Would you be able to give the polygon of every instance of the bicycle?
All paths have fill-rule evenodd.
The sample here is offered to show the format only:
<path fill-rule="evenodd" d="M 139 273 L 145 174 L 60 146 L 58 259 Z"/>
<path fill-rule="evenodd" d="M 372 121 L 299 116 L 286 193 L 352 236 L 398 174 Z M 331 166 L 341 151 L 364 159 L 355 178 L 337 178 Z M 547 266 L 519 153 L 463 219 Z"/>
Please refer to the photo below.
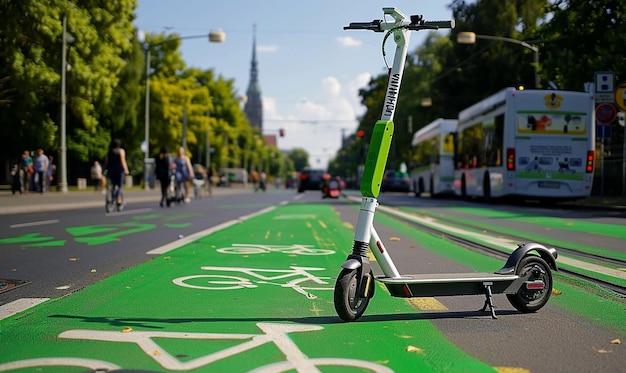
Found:
<path fill-rule="evenodd" d="M 269 269 L 263 269 L 232 267 L 222 267 L 204 266 L 200 268 L 205 271 L 216 271 L 224 273 L 241 272 L 249 277 L 242 277 L 219 274 L 206 274 L 183 276 L 171 281 L 178 286 L 203 290 L 225 290 L 248 289 L 256 288 L 261 284 L 273 285 L 292 289 L 310 299 L 317 299 L 318 297 L 308 291 L 324 291 L 333 290 L 332 285 L 328 281 L 330 277 L 317 277 L 308 272 L 313 271 L 321 271 L 326 269 L 323 268 L 290 266 L 289 270 Z M 274 282 L 271 281 L 290 279 L 284 283 Z M 275 275 L 265 275 L 274 273 Z"/>
<path fill-rule="evenodd" d="M 114 185 L 111 181 L 110 177 L 107 177 L 107 189 L 105 197 L 105 209 L 108 214 L 114 211 L 122 212 L 125 206 L 125 203 L 122 186 L 124 181 L 122 179 L 122 184 L 118 185 Z"/>
<path fill-rule="evenodd" d="M 133 330 L 128 332 L 78 329 L 67 330 L 59 334 L 58 338 L 71 340 L 134 343 L 147 355 L 167 370 L 188 371 L 201 368 L 220 360 L 231 358 L 265 344 L 272 343 L 283 353 L 286 360 L 256 367 L 249 372 L 259 373 L 274 373 L 291 371 L 304 372 L 321 372 L 317 367 L 327 366 L 356 368 L 375 373 L 394 373 L 391 368 L 372 362 L 347 358 L 310 358 L 302 352 L 289 335 L 292 333 L 318 331 L 325 329 L 317 325 L 297 324 L 261 323 L 255 324 L 263 333 L 259 334 L 196 333 L 190 332 L 142 331 Z M 93 371 L 123 371 L 121 366 L 105 361 L 85 358 L 67 357 L 50 357 L 29 359 L 0 364 L 0 372 L 26 368 L 43 367 L 81 367 L 93 369 Z M 192 340 L 205 341 L 209 340 L 222 341 L 234 340 L 243 342 L 196 358 L 183 361 L 166 351 L 157 341 L 165 339 Z"/>

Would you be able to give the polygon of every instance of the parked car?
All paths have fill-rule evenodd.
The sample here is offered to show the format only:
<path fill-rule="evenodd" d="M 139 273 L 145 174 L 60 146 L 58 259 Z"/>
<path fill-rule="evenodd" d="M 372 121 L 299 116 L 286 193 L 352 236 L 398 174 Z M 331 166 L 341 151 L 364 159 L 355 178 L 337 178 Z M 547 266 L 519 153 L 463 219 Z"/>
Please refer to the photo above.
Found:
<path fill-rule="evenodd" d="M 316 169 L 304 168 L 300 173 L 298 189 L 298 193 L 302 193 L 306 190 L 321 190 L 321 184 L 323 179 L 323 175 L 326 173 L 325 170 L 320 169 Z"/>
<path fill-rule="evenodd" d="M 395 170 L 386 170 L 384 174 L 381 189 L 382 192 L 392 191 L 399 192 L 411 192 L 411 181 L 410 177 L 408 173 Z"/>

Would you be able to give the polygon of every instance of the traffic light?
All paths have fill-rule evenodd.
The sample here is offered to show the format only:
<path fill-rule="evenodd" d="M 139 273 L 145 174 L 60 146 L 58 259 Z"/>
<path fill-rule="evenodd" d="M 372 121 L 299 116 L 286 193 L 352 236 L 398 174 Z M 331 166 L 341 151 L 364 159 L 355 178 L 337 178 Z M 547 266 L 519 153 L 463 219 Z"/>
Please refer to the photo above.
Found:
<path fill-rule="evenodd" d="M 280 128 L 282 129 L 279 129 L 279 135 L 280 137 L 284 137 L 284 129 Z"/>
<path fill-rule="evenodd" d="M 357 137 L 361 137 L 360 138 L 364 137 L 364 133 L 365 134 L 363 130 L 358 130 L 357 133 Z"/>

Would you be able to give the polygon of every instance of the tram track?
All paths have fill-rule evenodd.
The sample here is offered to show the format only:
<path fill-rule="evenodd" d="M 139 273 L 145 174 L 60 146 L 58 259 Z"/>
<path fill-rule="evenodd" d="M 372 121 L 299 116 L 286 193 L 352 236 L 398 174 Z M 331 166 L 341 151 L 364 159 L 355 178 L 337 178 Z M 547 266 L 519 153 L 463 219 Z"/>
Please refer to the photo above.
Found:
<path fill-rule="evenodd" d="M 478 253 L 505 260 L 510 255 L 510 251 L 506 251 L 497 247 L 483 243 L 466 235 L 454 233 L 453 230 L 468 230 L 481 232 L 481 235 L 496 237 L 500 241 L 509 241 L 518 243 L 532 241 L 548 247 L 556 248 L 561 264 L 558 259 L 559 268 L 559 274 L 573 280 L 582 280 L 611 293 L 626 301 L 626 273 L 619 268 L 626 268 L 626 261 L 601 255 L 594 254 L 571 248 L 567 248 L 560 245 L 553 245 L 548 242 L 537 240 L 530 240 L 526 237 L 519 236 L 508 233 L 499 232 L 493 229 L 484 229 L 486 227 L 444 218 L 421 215 L 394 207 L 384 206 L 379 206 L 378 210 L 385 214 L 409 223 L 422 231 L 444 238 L 466 248 Z M 584 267 L 587 262 L 592 269 L 576 267 L 580 264 Z M 597 273 L 594 269 L 599 269 L 604 275 L 593 275 Z M 440 226 L 450 227 L 454 229 L 444 229 Z M 620 277 L 612 277 L 608 272 Z"/>

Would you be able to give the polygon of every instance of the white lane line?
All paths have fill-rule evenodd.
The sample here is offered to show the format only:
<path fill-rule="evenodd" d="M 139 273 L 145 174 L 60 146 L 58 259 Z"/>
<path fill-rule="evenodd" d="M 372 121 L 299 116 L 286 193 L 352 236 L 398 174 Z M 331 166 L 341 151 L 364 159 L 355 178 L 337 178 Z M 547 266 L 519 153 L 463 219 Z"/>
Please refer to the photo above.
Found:
<path fill-rule="evenodd" d="M 11 316 L 26 310 L 48 300 L 50 298 L 21 298 L 9 303 L 0 306 L 0 320 L 4 319 Z"/>
<path fill-rule="evenodd" d="M 274 205 L 251 214 L 240 217 L 239 218 L 222 223 L 207 229 L 190 235 L 154 249 L 147 252 L 148 255 L 160 255 L 180 247 L 193 241 L 213 233 L 249 219 L 255 216 L 263 214 L 276 208 Z"/>
<path fill-rule="evenodd" d="M 59 221 L 58 219 L 54 219 L 52 220 L 38 221 L 25 223 L 17 224 L 10 225 L 10 228 L 18 228 L 36 226 L 54 224 L 58 223 Z"/>
<path fill-rule="evenodd" d="M 135 209 L 120 211 L 113 211 L 109 213 L 106 213 L 106 217 L 113 216 L 133 215 L 134 214 L 145 213 L 153 210 L 153 208 L 143 208 L 141 209 Z"/>

